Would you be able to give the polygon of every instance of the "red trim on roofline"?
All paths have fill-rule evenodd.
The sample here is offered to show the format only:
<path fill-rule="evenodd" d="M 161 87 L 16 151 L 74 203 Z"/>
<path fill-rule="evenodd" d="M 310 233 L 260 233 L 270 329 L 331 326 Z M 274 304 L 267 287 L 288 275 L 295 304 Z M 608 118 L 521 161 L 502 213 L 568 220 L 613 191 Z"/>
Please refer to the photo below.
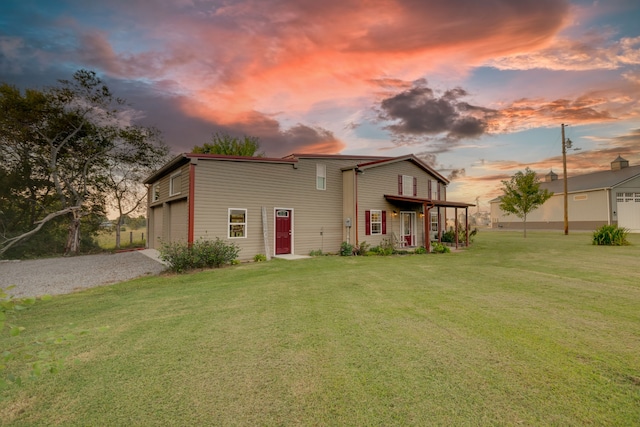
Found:
<path fill-rule="evenodd" d="M 355 155 L 326 154 L 311 154 L 297 153 L 293 153 L 282 158 L 284 159 L 313 158 L 340 159 L 347 160 L 373 160 L 390 159 L 390 157 L 386 156 Z"/>
<path fill-rule="evenodd" d="M 184 158 L 195 159 L 213 159 L 217 160 L 240 161 L 258 162 L 281 163 L 296 163 L 297 159 L 274 158 L 266 157 L 237 156 L 226 155 L 211 154 L 184 153 Z"/>

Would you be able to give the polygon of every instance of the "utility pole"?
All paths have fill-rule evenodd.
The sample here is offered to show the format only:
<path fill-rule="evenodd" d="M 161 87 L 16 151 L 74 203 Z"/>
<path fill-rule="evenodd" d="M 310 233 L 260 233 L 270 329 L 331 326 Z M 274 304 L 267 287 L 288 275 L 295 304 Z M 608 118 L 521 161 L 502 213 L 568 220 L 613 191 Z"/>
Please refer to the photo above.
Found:
<path fill-rule="evenodd" d="M 571 147 L 572 143 L 570 139 L 565 139 L 565 132 L 564 128 L 569 125 L 561 124 L 562 142 L 563 169 L 564 201 L 564 234 L 568 236 L 568 192 L 567 177 L 566 154 L 566 149 Z"/>

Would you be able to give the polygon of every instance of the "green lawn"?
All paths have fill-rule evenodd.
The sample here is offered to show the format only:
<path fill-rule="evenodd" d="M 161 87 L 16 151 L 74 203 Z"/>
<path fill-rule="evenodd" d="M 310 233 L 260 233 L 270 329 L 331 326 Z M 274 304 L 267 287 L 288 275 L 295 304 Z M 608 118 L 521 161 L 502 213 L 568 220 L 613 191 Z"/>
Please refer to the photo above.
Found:
<path fill-rule="evenodd" d="M 20 337 L 0 337 L 0 349 L 73 334 L 74 338 L 61 344 L 30 344 L 65 355 L 62 370 L 0 390 L 0 422 L 12 425 L 538 425 L 638 425 L 640 421 L 640 235 L 631 235 L 632 247 L 592 247 L 589 234 L 530 233 L 526 240 L 517 232 L 480 232 L 472 248 L 450 254 L 385 257 L 320 257 L 306 260 L 253 263 L 189 275 L 145 278 L 52 299 L 20 313 L 18 322 L 27 328 Z M 21 366 L 14 360 L 7 368 L 17 373 Z"/>

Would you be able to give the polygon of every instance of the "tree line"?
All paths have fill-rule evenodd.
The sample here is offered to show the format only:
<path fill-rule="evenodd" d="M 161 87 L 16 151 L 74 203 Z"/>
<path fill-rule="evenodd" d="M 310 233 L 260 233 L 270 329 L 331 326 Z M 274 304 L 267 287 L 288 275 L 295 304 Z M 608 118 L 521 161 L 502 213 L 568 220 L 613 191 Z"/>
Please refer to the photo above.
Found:
<path fill-rule="evenodd" d="M 144 177 L 166 162 L 169 151 L 157 129 L 138 125 L 131 120 L 131 109 L 123 99 L 117 98 L 93 71 L 77 70 L 71 80 L 59 80 L 57 85 L 43 89 L 28 89 L 24 91 L 5 83 L 0 84 L 0 256 L 14 257 L 55 253 L 76 254 L 80 252 L 81 244 L 90 245 L 92 235 L 98 230 L 108 207 L 118 212 L 120 222 L 125 216 L 138 211 L 144 204 L 146 189 L 141 183 Z"/>

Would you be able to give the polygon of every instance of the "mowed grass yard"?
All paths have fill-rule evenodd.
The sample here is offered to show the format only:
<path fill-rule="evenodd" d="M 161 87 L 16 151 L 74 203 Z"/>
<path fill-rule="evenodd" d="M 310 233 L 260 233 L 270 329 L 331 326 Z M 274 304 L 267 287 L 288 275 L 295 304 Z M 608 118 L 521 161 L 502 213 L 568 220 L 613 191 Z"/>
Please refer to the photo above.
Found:
<path fill-rule="evenodd" d="M 7 425 L 523 425 L 640 425 L 640 235 L 631 235 L 632 247 L 599 247 L 590 245 L 590 233 L 530 233 L 526 240 L 517 232 L 480 232 L 471 248 L 450 254 L 379 257 L 323 257 L 294 261 L 273 260 L 178 276 L 149 277 L 54 298 L 20 313 L 17 322 L 27 328 L 18 338 L 0 337 L 0 349 L 71 334 L 76 337 L 62 344 L 41 344 L 42 348 L 64 354 L 64 366 L 58 374 L 45 374 L 20 386 L 11 385 L 0 391 L 0 422 Z M 17 371 L 21 367 L 12 361 L 7 368 Z"/>

